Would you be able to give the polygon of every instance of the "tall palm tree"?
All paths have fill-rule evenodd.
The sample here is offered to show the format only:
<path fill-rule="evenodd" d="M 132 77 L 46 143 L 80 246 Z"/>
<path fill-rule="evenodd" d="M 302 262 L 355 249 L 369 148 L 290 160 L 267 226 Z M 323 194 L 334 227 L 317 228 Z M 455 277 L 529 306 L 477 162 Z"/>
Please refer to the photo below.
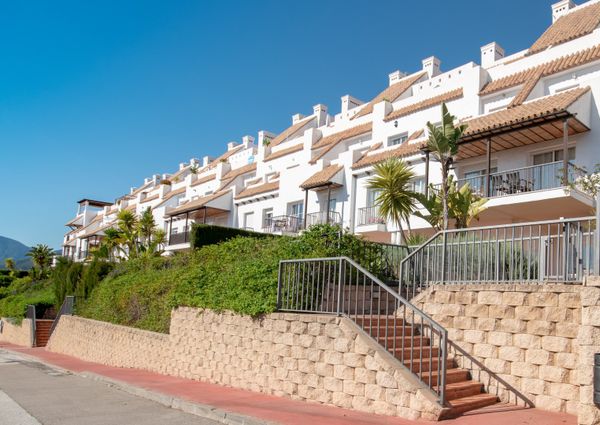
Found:
<path fill-rule="evenodd" d="M 437 125 L 427 122 L 429 137 L 427 143 L 427 147 L 434 159 L 440 163 L 442 176 L 441 192 L 443 221 L 443 230 L 447 229 L 449 216 L 448 204 L 449 184 L 448 178 L 450 169 L 458 152 L 458 143 L 467 127 L 465 124 L 455 125 L 454 123 L 456 118 L 449 112 L 444 102 L 441 106 L 442 112 L 442 116 L 441 125 Z"/>
<path fill-rule="evenodd" d="M 32 247 L 26 255 L 30 257 L 35 267 L 39 268 L 40 272 L 40 276 L 44 277 L 45 270 L 51 266 L 52 261 L 54 254 L 53 250 L 48 246 L 44 244 L 39 244 Z"/>
<path fill-rule="evenodd" d="M 117 215 L 117 228 L 120 234 L 121 245 L 125 245 L 127 249 L 127 256 L 132 257 L 137 256 L 138 236 L 138 220 L 136 216 L 133 212 L 126 210 L 121 210 Z"/>
<path fill-rule="evenodd" d="M 415 200 L 414 193 L 411 188 L 411 182 L 415 176 L 411 168 L 402 160 L 395 158 L 391 158 L 374 166 L 374 175 L 368 182 L 368 187 L 378 191 L 378 195 L 375 201 L 375 205 L 379 207 L 380 214 L 385 218 L 394 222 L 398 227 L 402 239 L 401 243 L 405 242 L 406 238 L 402 224 L 404 220 L 407 224 L 409 237 L 411 233 L 410 231 L 409 218 L 415 209 Z"/>
<path fill-rule="evenodd" d="M 9 270 L 11 275 L 13 275 L 15 273 L 16 269 L 16 264 L 13 258 L 6 258 L 4 261 L 5 267 L 8 271 Z"/>
<path fill-rule="evenodd" d="M 156 225 L 152 212 L 149 206 L 142 214 L 140 218 L 137 223 L 137 230 L 139 235 L 140 241 L 144 244 L 148 245 L 152 238 L 153 232 L 155 231 Z"/>

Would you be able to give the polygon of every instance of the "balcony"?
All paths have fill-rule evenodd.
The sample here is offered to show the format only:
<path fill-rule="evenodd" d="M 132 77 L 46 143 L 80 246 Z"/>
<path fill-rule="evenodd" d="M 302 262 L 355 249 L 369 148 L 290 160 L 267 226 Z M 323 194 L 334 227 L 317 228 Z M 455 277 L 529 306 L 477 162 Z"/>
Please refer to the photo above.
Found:
<path fill-rule="evenodd" d="M 186 232 L 175 233 L 171 233 L 168 238 L 168 245 L 170 246 L 189 243 L 190 239 L 190 231 L 184 231 Z"/>
<path fill-rule="evenodd" d="M 358 208 L 358 226 L 373 225 L 385 225 L 385 219 L 380 215 L 378 206 L 372 206 L 370 207 Z"/>
<path fill-rule="evenodd" d="M 306 218 L 307 224 L 307 228 L 314 225 L 327 224 L 341 225 L 342 221 L 341 218 L 341 214 L 335 211 L 322 211 L 318 212 L 307 214 Z"/>
<path fill-rule="evenodd" d="M 262 230 L 267 233 L 282 234 L 294 234 L 298 233 L 302 230 L 303 226 L 303 221 L 301 217 L 285 215 L 280 215 L 282 216 L 266 217 L 263 222 Z"/>
<path fill-rule="evenodd" d="M 457 179 L 458 188 L 468 183 L 473 190 L 480 195 L 486 197 L 499 197 L 564 187 L 572 183 L 580 175 L 578 171 L 572 163 L 568 163 L 568 181 L 565 185 L 563 174 L 563 161 L 559 161 L 550 163 L 491 173 L 489 177 L 490 186 L 489 195 L 487 189 L 487 180 L 486 175 Z M 441 189 L 441 184 L 432 185 L 436 189 Z"/>

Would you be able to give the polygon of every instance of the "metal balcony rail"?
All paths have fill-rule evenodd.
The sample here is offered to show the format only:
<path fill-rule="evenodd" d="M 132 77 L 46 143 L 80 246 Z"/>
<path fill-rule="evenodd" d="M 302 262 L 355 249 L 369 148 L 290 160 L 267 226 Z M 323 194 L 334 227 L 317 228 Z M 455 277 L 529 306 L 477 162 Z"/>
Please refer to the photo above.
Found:
<path fill-rule="evenodd" d="M 306 218 L 307 226 L 308 227 L 315 225 L 326 224 L 341 224 L 342 222 L 340 213 L 335 211 L 329 210 L 331 211 L 323 211 L 312 213 L 307 214 Z"/>
<path fill-rule="evenodd" d="M 302 230 L 303 226 L 303 221 L 301 217 L 285 215 L 280 215 L 282 216 L 266 217 L 263 221 L 263 231 L 269 233 L 275 233 L 279 232 L 284 233 L 298 233 Z"/>
<path fill-rule="evenodd" d="M 510 195 L 557 188 L 566 186 L 573 183 L 582 173 L 571 163 L 568 164 L 568 182 L 564 182 L 563 171 L 563 161 L 554 162 L 492 173 L 489 175 L 490 188 L 488 193 L 487 187 L 488 185 L 487 175 L 483 175 L 466 178 L 456 179 L 458 187 L 462 187 L 467 182 L 473 190 L 481 196 L 488 197 L 500 197 Z M 437 184 L 432 186 L 438 190 L 442 184 Z"/>
<path fill-rule="evenodd" d="M 581 282 L 584 276 L 592 271 L 594 263 L 594 243 L 596 223 L 595 216 L 582 218 L 566 219 L 452 230 L 439 232 L 401 261 L 401 294 L 410 299 L 432 284 L 458 283 L 555 282 Z"/>
<path fill-rule="evenodd" d="M 174 245 L 188 243 L 190 240 L 190 231 L 186 231 L 182 232 L 176 233 L 171 233 L 169 236 L 168 241 L 168 245 Z"/>
<path fill-rule="evenodd" d="M 386 220 L 380 215 L 378 206 L 371 206 L 369 207 L 359 208 L 358 211 L 359 214 L 358 219 L 358 226 L 377 224 L 385 224 Z"/>
<path fill-rule="evenodd" d="M 74 311 L 75 296 L 66 296 L 57 315 L 52 324 L 49 333 L 50 337 L 52 335 L 59 320 L 63 315 L 72 315 Z"/>
<path fill-rule="evenodd" d="M 279 269 L 277 307 L 281 311 L 343 315 L 353 321 L 371 338 L 401 362 L 403 366 L 437 394 L 441 403 L 445 403 L 445 387 L 447 360 L 447 331 L 427 315 L 354 261 L 345 257 L 280 261 Z"/>

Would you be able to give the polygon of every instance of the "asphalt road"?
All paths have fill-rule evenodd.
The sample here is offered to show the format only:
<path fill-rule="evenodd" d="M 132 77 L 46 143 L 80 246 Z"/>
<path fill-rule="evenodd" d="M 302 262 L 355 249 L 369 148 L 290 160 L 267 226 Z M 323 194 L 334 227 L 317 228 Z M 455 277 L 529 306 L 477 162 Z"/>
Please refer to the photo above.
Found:
<path fill-rule="evenodd" d="M 134 396 L 101 382 L 67 373 L 4 351 L 0 350 L 0 425 L 160 425 L 214 425 L 219 423 L 172 409 L 146 399 Z"/>

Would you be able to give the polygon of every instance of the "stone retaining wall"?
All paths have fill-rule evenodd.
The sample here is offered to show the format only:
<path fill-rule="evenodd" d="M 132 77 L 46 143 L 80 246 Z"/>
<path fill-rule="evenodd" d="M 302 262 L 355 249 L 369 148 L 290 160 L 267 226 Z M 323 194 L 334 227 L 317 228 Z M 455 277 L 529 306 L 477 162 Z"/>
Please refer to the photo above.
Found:
<path fill-rule="evenodd" d="M 413 302 L 448 329 L 448 337 L 492 372 L 511 385 L 541 409 L 579 414 L 579 422 L 586 425 L 595 423 L 590 416 L 600 419 L 597 408 L 592 403 L 591 384 L 593 353 L 600 352 L 600 289 L 575 285 L 500 284 L 485 285 L 444 285 L 432 287 L 415 298 Z"/>
<path fill-rule="evenodd" d="M 12 319 L 0 318 L 1 323 L 0 342 L 6 342 L 27 347 L 31 347 L 33 338 L 32 337 L 32 332 L 31 319 L 23 319 L 21 324 L 16 324 Z"/>
<path fill-rule="evenodd" d="M 441 407 L 431 392 L 411 374 L 401 368 L 399 362 L 373 342 L 348 319 L 329 316 L 305 315 L 276 313 L 257 319 L 232 314 L 187 308 L 179 308 L 173 312 L 169 336 L 71 316 L 62 316 L 46 349 L 87 360 L 115 366 L 140 368 L 170 375 L 209 382 L 271 394 L 369 412 L 411 418 L 438 419 L 441 413 Z"/>

